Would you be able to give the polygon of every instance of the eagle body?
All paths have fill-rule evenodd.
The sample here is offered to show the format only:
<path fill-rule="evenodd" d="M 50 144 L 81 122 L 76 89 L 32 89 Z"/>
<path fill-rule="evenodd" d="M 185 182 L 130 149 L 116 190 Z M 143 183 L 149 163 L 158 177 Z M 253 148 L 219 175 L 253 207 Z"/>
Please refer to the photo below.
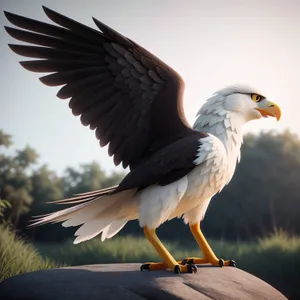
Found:
<path fill-rule="evenodd" d="M 84 203 L 50 215 L 37 220 L 37 225 L 55 221 L 65 221 L 62 226 L 66 227 L 82 225 L 76 232 L 77 237 L 73 243 L 78 243 L 92 238 L 102 232 L 101 240 L 110 238 L 121 230 L 128 221 L 138 219 L 141 227 L 157 228 L 166 221 L 182 215 L 186 224 L 193 223 L 203 218 L 212 196 L 221 190 L 228 182 L 231 176 L 232 168 L 229 164 L 231 160 L 237 161 L 238 157 L 240 144 L 236 145 L 234 150 L 231 145 L 237 140 L 241 141 L 241 128 L 234 127 L 233 132 L 228 139 L 224 139 L 223 133 L 220 129 L 224 142 L 214 135 L 195 131 L 190 134 L 163 148 L 133 170 L 127 175 L 115 190 L 104 196 L 96 194 L 92 196 L 88 193 L 82 195 Z M 231 120 L 227 115 L 223 115 L 214 125 L 222 129 L 226 120 Z M 229 145 L 236 155 L 235 159 L 227 154 L 227 145 Z M 63 203 L 71 203 L 75 200 L 71 198 Z M 195 124 L 200 124 L 199 117 Z M 77 211 L 76 215 L 73 210 Z"/>
<path fill-rule="evenodd" d="M 223 143 L 214 135 L 208 134 L 204 137 L 199 132 L 181 139 L 172 145 L 174 151 L 170 152 L 169 149 L 163 149 L 137 168 L 129 173 L 116 189 L 105 195 L 93 195 L 87 193 L 80 196 L 62 201 L 73 204 L 75 200 L 84 202 L 77 205 L 41 218 L 37 223 L 42 224 L 50 222 L 65 221 L 62 225 L 66 227 L 82 225 L 76 232 L 77 237 L 73 243 L 78 243 L 92 238 L 102 232 L 101 240 L 110 238 L 121 230 L 129 220 L 138 219 L 141 227 L 157 228 L 166 221 L 183 215 L 186 224 L 203 218 L 207 207 L 212 196 L 222 189 L 227 182 L 228 163 L 226 151 Z M 168 161 L 164 160 L 163 165 L 161 160 L 165 151 L 170 154 Z M 181 167 L 179 171 L 174 169 L 174 161 L 183 163 L 175 165 Z M 159 168 L 163 168 L 166 174 L 160 173 Z M 169 177 L 173 173 L 173 180 Z M 190 147 L 191 143 L 195 147 Z"/>
<path fill-rule="evenodd" d="M 216 265 L 221 264 L 209 246 L 200 230 L 200 222 L 203 218 L 212 196 L 219 192 L 231 180 L 240 157 L 240 149 L 242 142 L 242 127 L 246 122 L 268 116 L 280 118 L 280 108 L 249 86 L 233 85 L 217 92 L 200 108 L 193 129 L 187 122 L 183 112 L 183 99 L 184 83 L 179 74 L 147 50 L 96 19 L 94 21 L 99 30 L 95 30 L 43 6 L 46 15 L 56 24 L 50 24 L 5 12 L 7 19 L 18 28 L 5 26 L 6 31 L 14 38 L 29 45 L 9 44 L 10 48 L 18 54 L 35 60 L 22 61 L 21 65 L 29 71 L 48 73 L 39 79 L 47 86 L 61 86 L 56 97 L 69 101 L 69 107 L 75 116 L 80 116 L 81 123 L 94 131 L 101 147 L 108 145 L 108 154 L 113 157 L 114 165 L 122 164 L 124 168 L 129 167 L 130 171 L 118 186 L 76 195 L 72 198 L 54 201 L 58 204 L 74 204 L 74 206 L 35 218 L 33 225 L 61 222 L 64 227 L 80 226 L 76 233 L 75 243 L 88 240 L 100 234 L 102 240 L 113 237 L 123 228 L 128 221 L 138 219 L 148 239 L 163 259 L 162 264 L 146 264 L 144 268 L 153 269 L 169 267 L 176 272 L 194 272 L 195 268 L 175 261 L 156 236 L 155 229 L 168 220 L 178 217 L 183 217 L 204 254 L 204 258 L 197 261 L 201 263 L 208 262 Z M 225 265 L 232 264 L 228 260 Z"/>
<path fill-rule="evenodd" d="M 164 222 L 183 215 L 186 222 L 202 219 L 208 205 L 210 198 L 221 189 L 222 189 L 226 182 L 227 161 L 226 156 L 226 152 L 224 146 L 219 139 L 212 135 L 208 135 L 207 137 L 199 139 L 199 146 L 195 153 L 196 157 L 193 162 L 196 167 L 186 175 L 178 180 L 171 183 L 165 186 L 154 185 L 149 187 L 140 193 L 139 218 L 141 227 L 146 226 L 153 228 L 157 228 Z M 178 151 L 177 156 L 182 155 Z M 195 217 L 195 210 L 197 213 Z"/>

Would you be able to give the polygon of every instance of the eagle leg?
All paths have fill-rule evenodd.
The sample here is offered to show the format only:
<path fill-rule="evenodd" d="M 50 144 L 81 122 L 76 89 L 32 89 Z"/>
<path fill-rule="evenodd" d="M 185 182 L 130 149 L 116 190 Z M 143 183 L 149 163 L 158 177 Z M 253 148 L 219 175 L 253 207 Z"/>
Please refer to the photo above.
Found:
<path fill-rule="evenodd" d="M 191 264 L 201 264 L 210 263 L 214 265 L 222 267 L 225 266 L 232 266 L 236 267 L 236 264 L 234 260 L 228 260 L 224 261 L 222 258 L 218 259 L 209 245 L 202 232 L 200 226 L 200 222 L 197 223 L 192 225 L 190 225 L 190 229 L 202 252 L 204 256 L 203 258 L 195 258 L 193 257 L 184 259 L 181 262 L 182 265 Z"/>
<path fill-rule="evenodd" d="M 141 266 L 141 270 L 150 270 L 169 269 L 173 270 L 174 273 L 196 273 L 197 271 L 197 267 L 193 264 L 188 264 L 182 265 L 177 262 L 172 256 L 159 239 L 156 234 L 155 229 L 150 229 L 145 226 L 144 228 L 144 232 L 146 237 L 158 253 L 162 259 L 164 263 L 146 263 Z"/>

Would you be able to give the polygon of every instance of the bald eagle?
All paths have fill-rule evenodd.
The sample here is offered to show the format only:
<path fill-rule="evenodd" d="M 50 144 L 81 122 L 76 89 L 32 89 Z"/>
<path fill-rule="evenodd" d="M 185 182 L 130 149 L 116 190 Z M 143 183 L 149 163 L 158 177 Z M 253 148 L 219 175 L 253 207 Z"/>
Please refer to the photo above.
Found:
<path fill-rule="evenodd" d="M 61 222 L 63 227 L 80 226 L 76 233 L 75 244 L 91 239 L 100 234 L 103 241 L 116 235 L 128 221 L 138 219 L 145 235 L 162 259 L 162 263 L 146 263 L 141 266 L 141 270 L 170 269 L 176 273 L 197 272 L 196 264 L 209 263 L 219 266 L 235 266 L 235 261 L 225 261 L 216 257 L 201 231 L 200 224 L 212 197 L 224 187 L 231 180 L 240 157 L 240 149 L 242 142 L 242 127 L 246 122 L 263 117 L 272 116 L 279 120 L 281 113 L 279 107 L 254 89 L 244 86 L 230 86 L 215 93 L 199 110 L 194 127 L 190 127 L 184 115 L 182 105 L 184 86 L 183 80 L 175 71 L 142 47 L 94 18 L 94 21 L 99 30 L 95 30 L 43 6 L 46 15 L 57 25 L 48 24 L 11 13 L 5 12 L 7 19 L 14 25 L 20 28 L 4 27 L 10 36 L 29 45 L 9 44 L 14 53 L 38 60 L 21 61 L 21 65 L 29 71 L 50 73 L 40 78 L 41 82 L 49 86 L 62 86 L 57 95 L 61 99 L 69 99 L 69 106 L 75 116 L 80 116 L 81 123 L 94 131 L 101 147 L 108 145 L 108 152 L 116 165 L 122 164 L 124 168 L 129 167 L 130 171 L 119 185 L 102 190 L 87 192 L 68 199 L 53 201 L 58 204 L 75 204 L 74 206 L 36 218 L 33 225 Z M 184 221 L 189 227 L 203 254 L 203 258 L 192 258 L 176 261 L 157 237 L 156 230 L 161 224 L 176 217 L 183 217 Z"/>

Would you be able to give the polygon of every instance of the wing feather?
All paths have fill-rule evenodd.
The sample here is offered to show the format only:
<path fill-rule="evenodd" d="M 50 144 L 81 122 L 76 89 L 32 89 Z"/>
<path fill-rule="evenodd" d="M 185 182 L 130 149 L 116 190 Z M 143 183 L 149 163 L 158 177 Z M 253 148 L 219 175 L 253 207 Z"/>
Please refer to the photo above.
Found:
<path fill-rule="evenodd" d="M 81 59 L 85 58 L 96 59 L 102 58 L 100 57 L 103 56 L 104 51 L 100 51 L 97 53 L 87 53 L 89 52 L 84 53 L 77 51 L 57 49 L 46 47 L 31 46 L 25 45 L 21 45 L 9 44 L 10 49 L 15 52 L 15 53 L 26 57 L 30 57 L 50 59 L 54 59 L 63 61 L 67 59 Z"/>
<path fill-rule="evenodd" d="M 182 98 L 184 85 L 180 76 L 172 69 L 152 54 L 131 40 L 94 18 L 94 22 L 100 30 L 93 29 L 43 6 L 46 16 L 56 24 L 49 24 L 7 12 L 5 12 L 6 18 L 18 28 L 5 27 L 7 33 L 17 40 L 28 43 L 30 45 L 9 45 L 14 52 L 25 57 L 33 58 L 33 60 L 21 62 L 22 67 L 34 72 L 50 73 L 40 78 L 41 82 L 49 86 L 62 86 L 57 95 L 60 99 L 69 99 L 69 105 L 74 115 L 80 116 L 82 124 L 94 130 L 101 146 L 109 144 L 109 154 L 114 156 L 114 164 L 122 163 L 124 167 L 130 166 L 132 170 L 144 160 L 160 149 L 166 146 L 166 142 L 171 143 L 193 132 L 186 121 L 182 108 Z"/>
<path fill-rule="evenodd" d="M 103 67 L 89 67 L 83 69 L 77 70 L 65 71 L 59 72 L 44 76 L 40 78 L 40 81 L 46 85 L 51 86 L 57 86 L 65 84 L 83 79 L 89 76 L 97 75 L 102 77 L 103 80 L 108 74 L 103 72 L 107 70 Z"/>
<path fill-rule="evenodd" d="M 57 95 L 58 98 L 62 99 L 66 99 L 71 97 L 79 93 L 83 90 L 88 90 L 92 88 L 93 86 L 101 84 L 104 88 L 110 85 L 112 85 L 113 81 L 114 80 L 110 77 L 103 79 L 103 75 L 101 73 L 100 75 L 96 74 L 97 75 L 92 75 L 85 78 L 80 79 L 76 81 L 67 83 L 67 84 L 60 89 Z"/>

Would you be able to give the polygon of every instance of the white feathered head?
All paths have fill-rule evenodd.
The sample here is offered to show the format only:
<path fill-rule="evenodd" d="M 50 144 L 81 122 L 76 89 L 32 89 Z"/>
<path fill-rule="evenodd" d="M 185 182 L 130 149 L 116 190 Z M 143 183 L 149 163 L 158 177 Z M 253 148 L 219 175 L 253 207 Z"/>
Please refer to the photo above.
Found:
<path fill-rule="evenodd" d="M 213 96 L 206 101 L 197 114 L 197 116 L 202 115 L 215 115 L 220 117 L 225 115 L 230 112 L 231 114 L 241 118 L 246 122 L 252 120 L 270 116 L 275 117 L 278 121 L 281 115 L 281 111 L 278 105 L 270 101 L 258 91 L 248 86 L 242 85 L 232 85 L 216 92 Z"/>

